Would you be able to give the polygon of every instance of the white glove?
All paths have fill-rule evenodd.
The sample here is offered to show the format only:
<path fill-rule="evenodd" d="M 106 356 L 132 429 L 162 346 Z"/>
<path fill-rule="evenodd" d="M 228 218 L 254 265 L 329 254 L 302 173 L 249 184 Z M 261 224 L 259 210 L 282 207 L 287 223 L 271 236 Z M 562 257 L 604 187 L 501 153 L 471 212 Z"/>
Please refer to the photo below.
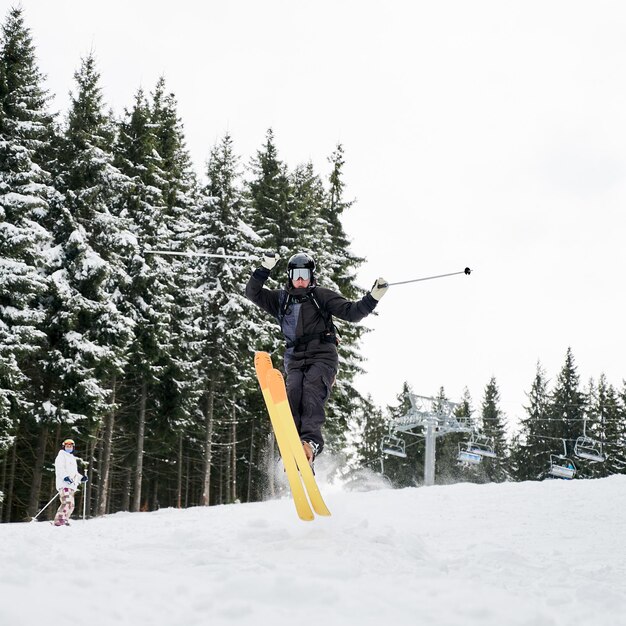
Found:
<path fill-rule="evenodd" d="M 387 282 L 384 278 L 380 277 L 375 282 L 371 290 L 371 294 L 374 299 L 378 301 L 383 297 L 387 290 L 388 290 L 389 286 Z"/>
<path fill-rule="evenodd" d="M 265 253 L 261 262 L 261 266 L 269 270 L 273 269 L 280 258 L 280 256 L 276 253 L 272 253 L 269 252 Z"/>

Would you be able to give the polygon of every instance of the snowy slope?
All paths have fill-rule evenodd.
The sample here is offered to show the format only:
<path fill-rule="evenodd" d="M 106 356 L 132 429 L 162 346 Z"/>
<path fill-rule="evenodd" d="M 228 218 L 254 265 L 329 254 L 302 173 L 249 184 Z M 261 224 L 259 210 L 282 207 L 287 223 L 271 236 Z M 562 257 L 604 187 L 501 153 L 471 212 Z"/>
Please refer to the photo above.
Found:
<path fill-rule="evenodd" d="M 297 624 L 380 626 L 388 624 L 549 626 L 583 624 L 609 626 L 626 624 L 626 475 L 601 480 L 479 485 L 462 484 L 415 489 L 344 492 L 326 488 L 325 496 L 334 517 L 306 523 L 297 519 L 290 500 L 134 514 L 124 513 L 74 524 L 69 528 L 55 528 L 47 523 L 0 525 L 0 626 L 27 626 L 64 621 L 92 626 L 236 624 L 277 626 Z"/>

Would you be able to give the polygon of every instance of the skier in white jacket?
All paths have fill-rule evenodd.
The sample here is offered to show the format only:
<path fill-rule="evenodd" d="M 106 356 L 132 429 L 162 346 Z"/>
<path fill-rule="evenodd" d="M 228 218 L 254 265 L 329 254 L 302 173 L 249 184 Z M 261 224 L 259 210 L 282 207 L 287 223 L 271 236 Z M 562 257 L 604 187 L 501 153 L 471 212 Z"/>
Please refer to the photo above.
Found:
<path fill-rule="evenodd" d="M 55 460 L 56 486 L 59 493 L 61 503 L 54 518 L 54 525 L 57 526 L 69 525 L 69 519 L 75 507 L 74 495 L 80 483 L 87 481 L 87 477 L 82 475 L 78 472 L 77 463 L 74 453 L 75 442 L 71 439 L 65 439 L 62 444 L 62 448 L 59 452 Z"/>

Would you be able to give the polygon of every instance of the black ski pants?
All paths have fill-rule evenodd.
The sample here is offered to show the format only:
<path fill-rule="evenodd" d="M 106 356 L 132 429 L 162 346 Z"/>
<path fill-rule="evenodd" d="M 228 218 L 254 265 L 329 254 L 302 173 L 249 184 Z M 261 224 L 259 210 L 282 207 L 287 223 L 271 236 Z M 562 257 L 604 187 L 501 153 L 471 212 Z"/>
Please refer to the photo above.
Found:
<path fill-rule="evenodd" d="M 325 420 L 325 405 L 329 398 L 336 374 L 336 369 L 324 363 L 313 362 L 300 367 L 289 367 L 287 371 L 287 379 L 286 384 L 289 403 L 301 441 L 312 441 L 320 446 L 319 453 L 323 449 L 324 443 L 321 430 Z"/>

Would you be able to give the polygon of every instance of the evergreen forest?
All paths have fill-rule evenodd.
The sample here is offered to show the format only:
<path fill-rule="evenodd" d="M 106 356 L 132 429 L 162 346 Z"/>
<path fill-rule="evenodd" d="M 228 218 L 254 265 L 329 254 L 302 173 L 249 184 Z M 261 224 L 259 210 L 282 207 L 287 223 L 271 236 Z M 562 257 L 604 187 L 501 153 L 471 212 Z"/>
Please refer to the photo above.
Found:
<path fill-rule="evenodd" d="M 72 85 L 70 107 L 63 115 L 54 113 L 37 60 L 36 48 L 20 7 L 7 13 L 0 34 L 0 522 L 29 520 L 55 495 L 54 459 L 64 438 L 74 438 L 79 465 L 89 477 L 84 493 L 87 515 L 256 501 L 269 497 L 282 487 L 276 478 L 277 452 L 252 364 L 255 350 L 269 351 L 278 367 L 282 361 L 283 344 L 277 324 L 244 297 L 244 286 L 265 250 L 277 251 L 282 257 L 267 286 L 278 289 L 286 272 L 286 259 L 296 251 L 309 252 L 317 261 L 319 282 L 353 300 L 366 293 L 355 282 L 362 259 L 350 252 L 350 238 L 342 224 L 342 215 L 352 204 L 344 184 L 344 149 L 340 143 L 328 150 L 328 174 L 323 176 L 309 163 L 290 166 L 282 160 L 271 128 L 254 156 L 241 157 L 229 132 L 207 149 L 208 162 L 199 176 L 189 155 L 175 97 L 162 77 L 149 93 L 139 89 L 123 113 L 108 111 L 94 54 L 79 60 Z M 458 452 L 469 434 L 449 434 L 437 442 L 437 482 L 537 480 L 547 478 L 551 455 L 573 456 L 576 442 L 583 434 L 603 449 L 604 462 L 576 459 L 577 478 L 593 478 L 626 472 L 626 383 L 616 389 L 604 376 L 582 383 L 571 348 L 553 382 L 538 363 L 518 433 L 510 434 L 495 378 L 487 381 L 478 407 L 467 391 L 454 410 L 489 441 L 496 455 L 474 466 L 458 463 Z M 363 327 L 340 323 L 340 372 L 327 409 L 326 454 L 336 462 L 335 472 L 349 483 L 368 472 L 383 473 L 386 482 L 398 487 L 422 484 L 424 447 L 421 437 L 409 436 L 404 458 L 381 455 L 381 444 L 391 422 L 411 409 L 411 388 L 400 381 L 396 405 L 382 408 L 356 390 L 354 382 L 362 367 L 360 348 Z M 163 250 L 190 254 L 177 256 L 154 253 Z M 442 386 L 437 399 L 448 400 Z"/>

